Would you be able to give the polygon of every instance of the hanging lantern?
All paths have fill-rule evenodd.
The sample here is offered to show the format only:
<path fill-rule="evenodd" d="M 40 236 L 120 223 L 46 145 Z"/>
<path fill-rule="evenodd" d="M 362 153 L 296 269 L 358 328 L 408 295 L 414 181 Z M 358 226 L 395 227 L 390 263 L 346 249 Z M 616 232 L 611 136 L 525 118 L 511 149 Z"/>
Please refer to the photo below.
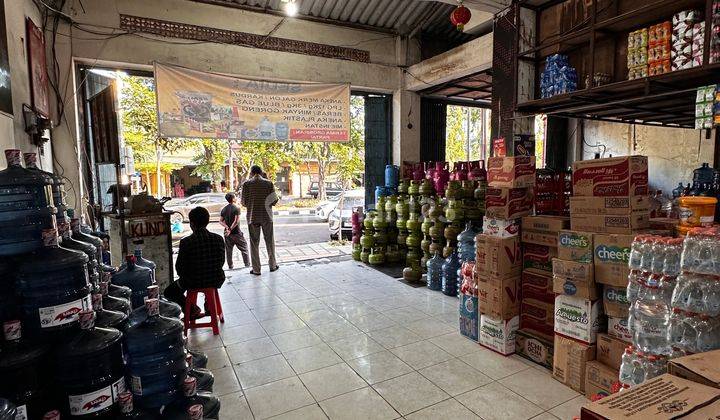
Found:
<path fill-rule="evenodd" d="M 451 23 L 457 28 L 457 30 L 463 32 L 465 24 L 469 22 L 471 17 L 471 13 L 469 9 L 464 6 L 461 0 L 457 7 L 451 12 L 450 19 Z"/>

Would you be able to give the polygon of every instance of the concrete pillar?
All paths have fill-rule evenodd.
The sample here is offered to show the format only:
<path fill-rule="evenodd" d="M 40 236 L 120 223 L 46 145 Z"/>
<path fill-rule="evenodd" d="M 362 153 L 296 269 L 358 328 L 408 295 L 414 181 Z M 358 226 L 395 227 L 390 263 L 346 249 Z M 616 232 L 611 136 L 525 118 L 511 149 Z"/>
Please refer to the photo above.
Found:
<path fill-rule="evenodd" d="M 411 91 L 401 89 L 393 92 L 393 99 L 392 110 L 393 114 L 392 147 L 392 154 L 393 164 L 400 165 L 404 161 L 420 161 L 420 95 Z"/>

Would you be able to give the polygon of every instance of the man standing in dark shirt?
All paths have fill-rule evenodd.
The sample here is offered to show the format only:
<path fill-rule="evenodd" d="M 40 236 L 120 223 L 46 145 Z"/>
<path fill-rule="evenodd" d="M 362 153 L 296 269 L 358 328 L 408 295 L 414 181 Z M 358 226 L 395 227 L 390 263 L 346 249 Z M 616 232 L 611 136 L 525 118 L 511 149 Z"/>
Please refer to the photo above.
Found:
<path fill-rule="evenodd" d="M 269 267 L 271 272 L 275 271 L 279 268 L 276 263 L 273 224 L 273 213 L 272 208 L 279 200 L 272 182 L 262 176 L 263 172 L 259 166 L 253 165 L 250 172 L 250 178 L 242 185 L 242 204 L 247 210 L 247 220 L 250 239 L 250 245 L 252 269 L 251 274 L 260 275 L 259 241 L 261 232 L 265 241 Z"/>
<path fill-rule="evenodd" d="M 235 203 L 236 197 L 234 193 L 226 193 L 225 198 L 229 203 L 221 211 L 220 223 L 224 228 L 226 259 L 229 269 L 233 270 L 233 248 L 237 247 L 241 253 L 245 268 L 250 266 L 250 260 L 248 250 L 247 243 L 242 232 L 239 228 L 240 214 L 240 210 Z"/>
<path fill-rule="evenodd" d="M 166 298 L 178 304 L 185 311 L 185 291 L 191 289 L 214 288 L 220 288 L 226 279 L 223 267 L 225 261 L 224 242 L 222 237 L 207 230 L 209 222 L 209 213 L 205 208 L 197 207 L 190 211 L 189 216 L 190 226 L 193 233 L 180 241 L 177 258 L 175 266 L 179 279 L 169 284 L 164 293 Z M 195 306 L 189 316 L 197 317 L 201 310 Z"/>

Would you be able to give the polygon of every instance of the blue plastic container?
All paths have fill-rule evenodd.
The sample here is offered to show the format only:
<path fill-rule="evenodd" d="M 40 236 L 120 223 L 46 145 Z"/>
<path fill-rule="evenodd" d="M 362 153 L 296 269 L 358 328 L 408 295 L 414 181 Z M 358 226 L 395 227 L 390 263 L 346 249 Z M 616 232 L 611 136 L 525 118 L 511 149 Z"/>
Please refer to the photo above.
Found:
<path fill-rule="evenodd" d="M 82 252 L 87 255 L 89 260 L 87 265 L 88 269 L 89 280 L 92 285 L 97 285 L 100 278 L 98 267 L 97 252 L 95 246 L 89 243 L 77 240 L 72 238 L 70 228 L 70 221 L 66 219 L 67 220 L 58 221 L 58 232 L 60 236 L 60 243 L 61 247 Z"/>
<path fill-rule="evenodd" d="M 125 298 L 117 296 L 110 295 L 109 292 L 111 286 L 112 286 L 108 280 L 100 282 L 99 290 L 103 297 L 103 307 L 106 309 L 121 312 L 127 315 L 131 315 L 132 309 L 131 304 L 129 298 Z M 122 288 L 124 289 L 131 290 L 128 288 Z"/>
<path fill-rule="evenodd" d="M 68 209 L 68 214 L 70 217 L 71 235 L 73 239 L 93 245 L 95 247 L 97 255 L 96 254 L 96 259 L 98 263 L 102 261 L 102 257 L 103 243 L 101 239 L 92 235 L 87 234 L 82 231 L 81 224 L 81 220 L 74 217 L 74 212 L 72 209 Z"/>
<path fill-rule="evenodd" d="M 8 256 L 24 254 L 42 248 L 43 244 L 42 231 L 46 229 L 54 228 L 56 210 L 53 204 L 51 187 L 54 181 L 42 172 L 25 169 L 21 165 L 22 154 L 20 150 L 12 149 L 4 151 L 9 166 L 0 172 L 0 256 Z"/>
<path fill-rule="evenodd" d="M 130 300 L 133 308 L 138 308 L 144 304 L 144 301 L 147 296 L 147 288 L 153 284 L 152 275 L 152 271 L 148 268 L 136 265 L 136 259 L 134 255 L 128 255 L 126 258 L 126 264 L 124 268 L 112 275 L 112 283 L 116 285 L 129 287 L 132 291 L 132 295 Z"/>
<path fill-rule="evenodd" d="M 182 313 L 180 306 L 173 302 L 168 301 L 159 296 L 159 288 L 156 284 L 147 288 L 147 298 L 159 299 L 160 311 L 160 315 L 170 318 L 179 319 Z M 134 326 L 143 322 L 148 316 L 146 305 L 142 305 L 132 311 L 129 321 L 129 326 Z"/>
<path fill-rule="evenodd" d="M 399 183 L 399 167 L 396 165 L 386 165 L 385 172 L 385 186 L 389 188 L 396 189 Z"/>
<path fill-rule="evenodd" d="M 159 312 L 159 301 L 155 299 L 148 299 L 145 303 L 148 314 L 146 320 L 137 325 L 129 327 L 125 335 L 125 347 L 127 354 L 127 365 L 131 390 L 138 405 L 146 408 L 155 409 L 168 404 L 176 399 L 178 391 L 188 371 L 183 335 L 183 325 L 181 321 L 161 316 Z"/>
<path fill-rule="evenodd" d="M 126 313 L 119 311 L 105 309 L 102 304 L 103 300 L 103 296 L 99 291 L 92 294 L 92 303 L 95 314 L 95 326 L 102 328 L 115 328 L 122 332 L 126 331 L 128 324 L 128 316 Z"/>
<path fill-rule="evenodd" d="M 450 296 L 457 296 L 458 291 L 457 288 L 458 272 L 461 267 L 461 263 L 457 251 L 453 251 L 445 260 L 442 267 L 442 285 L 441 290 L 443 294 Z"/>
<path fill-rule="evenodd" d="M 188 418 L 187 415 L 188 409 L 192 406 L 198 404 L 203 407 L 203 418 L 208 419 L 218 419 L 220 410 L 220 402 L 218 398 L 211 393 L 203 391 L 197 391 L 196 378 L 189 376 L 184 379 L 182 388 L 184 395 L 164 409 L 162 413 L 164 419 L 171 420 L 184 420 Z"/>
<path fill-rule="evenodd" d="M 156 265 L 154 262 L 143 257 L 142 250 L 141 248 L 136 248 L 133 252 L 133 254 L 136 258 L 136 265 L 150 269 L 152 273 L 152 280 L 155 284 L 155 275 Z M 127 262 L 123 262 L 123 263 L 119 268 L 119 270 L 123 270 L 127 266 Z"/>
<path fill-rule="evenodd" d="M 21 318 L 20 317 L 19 308 L 19 300 L 15 297 L 14 274 L 8 261 L 0 261 L 0 323 Z"/>
<path fill-rule="evenodd" d="M 46 340 L 50 340 L 63 335 L 69 329 L 76 328 L 79 312 L 91 308 L 90 289 L 87 270 L 88 257 L 84 253 L 59 247 L 56 229 L 48 229 L 43 232 L 45 243 L 44 247 L 24 257 L 16 269 L 16 294 L 22 303 L 20 307 L 24 330 L 28 337 Z"/>
<path fill-rule="evenodd" d="M 475 254 L 476 250 L 475 245 L 475 237 L 478 233 L 471 222 L 467 222 L 466 227 L 457 237 L 458 245 L 458 251 L 461 262 L 475 261 Z"/>
<path fill-rule="evenodd" d="M 115 403 L 120 393 L 126 390 L 122 348 L 122 333 L 115 328 L 100 328 L 95 326 L 95 312 L 91 310 L 81 311 L 79 318 L 80 330 L 62 342 L 55 355 L 55 380 L 58 386 L 58 392 L 63 399 L 61 408 L 65 413 L 75 419 L 104 418 L 113 418 L 116 408 Z"/>
<path fill-rule="evenodd" d="M 53 206 L 57 209 L 56 218 L 58 223 L 67 219 L 66 211 L 68 207 L 66 201 L 66 196 L 64 188 L 64 182 L 62 178 L 51 172 L 41 170 L 37 165 L 37 153 L 24 153 L 25 166 L 28 170 L 40 172 L 53 180 L 51 189 L 53 200 Z"/>
<path fill-rule="evenodd" d="M 427 261 L 427 287 L 431 290 L 437 291 L 441 290 L 442 284 L 442 268 L 444 263 L 444 259 L 441 256 L 439 251 L 436 251 L 434 256 Z"/>

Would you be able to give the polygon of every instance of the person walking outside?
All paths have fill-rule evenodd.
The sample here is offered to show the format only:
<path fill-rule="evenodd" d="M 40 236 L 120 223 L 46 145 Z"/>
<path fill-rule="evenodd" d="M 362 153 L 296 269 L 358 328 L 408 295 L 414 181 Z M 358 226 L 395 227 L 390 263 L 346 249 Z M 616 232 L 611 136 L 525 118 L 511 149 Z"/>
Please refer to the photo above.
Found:
<path fill-rule="evenodd" d="M 261 275 L 261 268 L 259 250 L 260 233 L 262 232 L 265 241 L 269 267 L 271 272 L 275 271 L 279 268 L 276 262 L 275 251 L 272 207 L 279 201 L 273 183 L 262 176 L 263 172 L 259 166 L 253 165 L 250 171 L 250 178 L 243 183 L 241 194 L 241 203 L 247 210 L 247 220 L 250 239 L 250 249 L 252 269 L 251 274 Z"/>
<path fill-rule="evenodd" d="M 241 254 L 245 268 L 250 266 L 250 260 L 247 243 L 242 232 L 239 227 L 240 217 L 240 208 L 235 204 L 237 196 L 233 193 L 226 193 L 225 198 L 229 203 L 221 211 L 220 223 L 224 228 L 224 235 L 226 255 L 226 260 L 230 270 L 234 269 L 233 262 L 233 250 L 236 246 Z"/>
<path fill-rule="evenodd" d="M 214 288 L 220 289 L 225 280 L 225 274 L 223 268 L 225 261 L 224 242 L 222 237 L 207 230 L 210 217 L 207 209 L 200 207 L 196 207 L 189 212 L 190 227 L 193 233 L 180 240 L 175 268 L 179 279 L 170 283 L 164 292 L 166 298 L 178 304 L 185 312 L 185 292 L 191 289 Z M 187 316 L 197 318 L 202 311 L 196 305 Z"/>

